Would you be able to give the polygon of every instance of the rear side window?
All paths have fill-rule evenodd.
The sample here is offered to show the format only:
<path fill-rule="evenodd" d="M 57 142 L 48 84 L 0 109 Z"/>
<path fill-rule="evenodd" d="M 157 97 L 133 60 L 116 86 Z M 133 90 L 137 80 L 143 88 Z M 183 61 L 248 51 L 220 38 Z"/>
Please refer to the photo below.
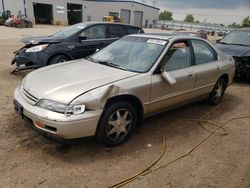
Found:
<path fill-rule="evenodd" d="M 137 34 L 142 33 L 140 28 L 134 27 L 127 27 L 128 34 Z"/>
<path fill-rule="evenodd" d="M 197 65 L 202 64 L 203 64 L 215 61 L 218 59 L 216 53 L 206 42 L 198 40 L 191 40 L 191 41 L 193 48 L 195 57 L 195 61 Z"/>
<path fill-rule="evenodd" d="M 110 25 L 109 28 L 109 38 L 120 38 L 126 35 L 126 31 L 124 27 L 119 25 Z"/>

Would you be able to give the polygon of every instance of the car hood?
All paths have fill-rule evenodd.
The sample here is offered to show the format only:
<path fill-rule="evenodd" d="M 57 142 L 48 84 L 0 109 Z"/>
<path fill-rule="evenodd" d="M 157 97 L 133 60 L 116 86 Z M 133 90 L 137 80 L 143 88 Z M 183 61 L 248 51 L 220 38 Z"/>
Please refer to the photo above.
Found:
<path fill-rule="evenodd" d="M 36 45 L 34 44 L 47 43 L 59 43 L 63 41 L 63 39 L 62 38 L 58 38 L 50 36 L 45 36 L 47 37 L 30 37 L 21 39 L 20 42 L 24 43 L 25 44 L 32 44 Z"/>
<path fill-rule="evenodd" d="M 221 44 L 219 43 L 215 45 L 224 53 L 232 56 L 239 57 L 250 56 L 250 45 L 249 47 L 247 46 L 235 45 Z"/>
<path fill-rule="evenodd" d="M 131 72 L 95 63 L 82 59 L 80 60 L 72 61 L 60 64 L 50 66 L 36 70 L 27 75 L 22 83 L 22 87 L 28 92 L 35 97 L 39 99 L 48 99 L 64 103 L 70 103 L 73 99 L 82 94 L 96 88 L 130 77 L 137 75 L 138 73 Z"/>

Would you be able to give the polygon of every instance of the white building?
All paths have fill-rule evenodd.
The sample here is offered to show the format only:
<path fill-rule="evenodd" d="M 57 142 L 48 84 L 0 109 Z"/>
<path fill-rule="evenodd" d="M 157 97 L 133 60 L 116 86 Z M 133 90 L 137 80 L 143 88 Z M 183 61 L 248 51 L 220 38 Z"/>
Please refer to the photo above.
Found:
<path fill-rule="evenodd" d="M 61 24 L 65 25 L 72 24 L 84 21 L 102 21 L 103 17 L 109 15 L 115 14 L 120 15 L 120 17 L 124 19 L 125 23 L 144 27 L 148 27 L 152 25 L 155 20 L 158 20 L 159 12 L 160 9 L 158 8 L 134 1 L 112 0 L 94 0 L 90 1 L 84 0 L 0 0 L 0 9 L 11 10 L 13 14 L 17 14 L 20 10 L 22 14 L 26 14 L 34 23 L 57 24 Z"/>

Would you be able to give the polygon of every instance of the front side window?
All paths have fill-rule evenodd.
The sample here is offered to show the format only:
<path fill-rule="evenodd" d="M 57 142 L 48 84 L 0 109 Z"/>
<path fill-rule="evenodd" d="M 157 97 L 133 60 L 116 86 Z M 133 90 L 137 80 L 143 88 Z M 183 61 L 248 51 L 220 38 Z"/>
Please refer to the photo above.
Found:
<path fill-rule="evenodd" d="M 141 37 L 126 36 L 94 54 L 89 57 L 89 60 L 94 62 L 127 70 L 135 72 L 147 72 L 154 64 L 162 53 L 165 48 L 167 44 L 167 40 L 153 39 Z"/>
<path fill-rule="evenodd" d="M 211 47 L 203 41 L 197 40 L 193 40 L 191 41 L 193 48 L 195 57 L 195 61 L 197 65 L 202 64 L 208 63 L 217 60 L 215 53 Z"/>
<path fill-rule="evenodd" d="M 187 42 L 178 42 L 174 44 L 173 44 L 166 54 L 166 55 L 163 61 L 163 68 L 167 71 L 171 71 L 173 70 L 185 68 L 191 66 L 191 58 L 190 47 Z"/>
<path fill-rule="evenodd" d="M 94 25 L 96 26 L 91 26 L 93 27 L 88 28 L 81 33 L 80 35 L 82 36 L 86 36 L 88 41 L 88 39 L 104 39 L 105 37 L 105 25 Z"/>
<path fill-rule="evenodd" d="M 66 38 L 72 36 L 77 33 L 84 29 L 84 28 L 88 26 L 86 23 L 80 23 L 78 24 L 74 24 L 76 25 L 69 26 L 62 30 L 52 35 L 53 37 L 60 38 Z"/>

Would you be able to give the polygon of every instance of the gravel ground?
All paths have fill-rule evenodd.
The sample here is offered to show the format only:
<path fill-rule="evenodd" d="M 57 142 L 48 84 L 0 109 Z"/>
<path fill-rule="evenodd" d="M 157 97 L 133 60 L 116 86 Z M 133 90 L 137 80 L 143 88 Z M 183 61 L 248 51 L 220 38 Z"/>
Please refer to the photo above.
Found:
<path fill-rule="evenodd" d="M 146 119 L 143 124 L 127 143 L 113 148 L 106 148 L 97 144 L 94 139 L 83 139 L 62 143 L 44 137 L 33 130 L 14 112 L 12 102 L 14 89 L 28 72 L 23 72 L 16 75 L 8 74 L 14 68 L 9 64 L 13 56 L 12 52 L 22 46 L 17 40 L 25 36 L 32 36 L 47 35 L 63 28 L 52 26 L 37 26 L 31 29 L 20 29 L 0 27 L 0 129 L 0 177 L 1 187 L 103 187 L 107 187 L 133 175 L 142 170 L 155 160 L 162 150 L 162 134 L 164 129 L 168 128 L 166 136 L 166 151 L 163 157 L 156 166 L 159 166 L 185 153 L 195 146 L 210 133 L 195 122 L 180 123 L 176 126 L 168 127 L 171 123 L 181 118 L 199 118 L 214 108 L 207 106 L 206 102 L 195 103 Z M 189 155 L 167 166 L 152 172 L 124 186 L 125 187 L 170 187 L 211 188 L 218 187 L 233 188 L 250 187 L 250 131 L 249 120 L 241 119 L 229 123 L 226 128 L 229 134 L 225 136 L 221 136 L 219 131 L 208 139 Z M 235 83 L 229 87 L 221 104 L 207 119 L 222 123 L 233 117 L 250 115 L 250 88 L 248 83 Z M 211 125 L 207 127 L 214 129 Z"/>

